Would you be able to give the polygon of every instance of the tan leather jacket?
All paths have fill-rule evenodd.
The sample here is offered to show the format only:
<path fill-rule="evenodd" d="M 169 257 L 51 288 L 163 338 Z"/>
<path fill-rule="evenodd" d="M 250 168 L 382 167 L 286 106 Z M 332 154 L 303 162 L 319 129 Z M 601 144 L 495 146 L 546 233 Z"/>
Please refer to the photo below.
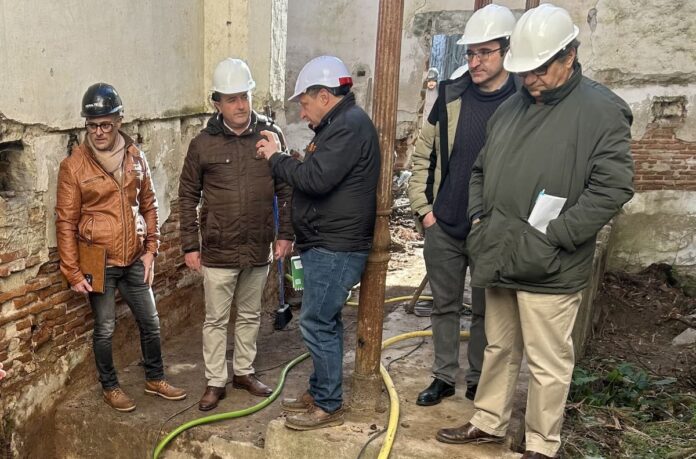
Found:
<path fill-rule="evenodd" d="M 126 155 L 124 160 L 123 183 L 121 188 L 115 179 L 102 168 L 87 145 L 83 143 L 74 148 L 71 155 L 63 160 L 60 165 L 57 187 L 56 220 L 57 243 L 60 259 L 60 269 L 72 286 L 85 279 L 79 268 L 78 238 L 92 242 L 107 249 L 107 266 L 129 266 L 147 251 L 157 255 L 159 243 L 159 230 L 156 198 L 148 165 L 144 154 L 129 137 L 122 133 L 126 141 Z"/>

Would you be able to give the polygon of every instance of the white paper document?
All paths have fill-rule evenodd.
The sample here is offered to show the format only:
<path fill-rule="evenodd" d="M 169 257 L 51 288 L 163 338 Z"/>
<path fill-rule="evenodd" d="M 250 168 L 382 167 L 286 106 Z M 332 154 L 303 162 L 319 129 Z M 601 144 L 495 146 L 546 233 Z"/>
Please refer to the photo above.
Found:
<path fill-rule="evenodd" d="M 542 190 L 539 194 L 528 220 L 529 224 L 538 230 L 546 234 L 547 227 L 550 222 L 558 217 L 567 199 L 547 194 Z"/>

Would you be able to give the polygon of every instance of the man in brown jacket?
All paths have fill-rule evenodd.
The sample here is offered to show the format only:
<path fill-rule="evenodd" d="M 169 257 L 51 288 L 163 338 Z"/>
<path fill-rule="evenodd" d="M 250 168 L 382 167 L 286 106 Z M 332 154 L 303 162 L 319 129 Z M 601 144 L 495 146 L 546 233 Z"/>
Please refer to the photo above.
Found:
<path fill-rule="evenodd" d="M 128 412 L 135 409 L 135 403 L 119 386 L 112 355 L 112 338 L 115 326 L 115 296 L 117 288 L 132 311 L 138 324 L 146 378 L 145 393 L 171 400 L 180 400 L 186 397 L 185 391 L 172 386 L 165 380 L 160 347 L 159 320 L 151 287 L 153 265 L 159 243 L 157 203 L 147 162 L 144 154 L 127 135 L 120 131 L 122 119 L 122 102 L 114 87 L 104 83 L 98 83 L 89 87 L 82 99 L 82 116 L 86 118 L 86 137 L 60 165 L 57 188 L 56 221 L 57 241 L 61 269 L 74 291 L 88 294 L 94 317 L 93 345 L 96 363 L 105 402 L 118 411 Z M 94 292 L 80 267 L 78 240 L 88 242 L 106 249 L 106 267 L 103 293 Z"/>
<path fill-rule="evenodd" d="M 262 295 L 268 274 L 274 231 L 273 202 L 275 193 L 278 198 L 280 228 L 274 252 L 275 258 L 285 257 L 291 253 L 293 235 L 290 217 L 291 188 L 286 184 L 274 182 L 268 163 L 256 155 L 256 144 L 261 138 L 260 131 L 269 130 L 283 135 L 271 120 L 251 110 L 251 92 L 255 86 L 248 66 L 242 60 L 229 58 L 219 63 L 214 73 L 212 99 L 217 111 L 200 134 L 191 141 L 181 175 L 179 190 L 182 246 L 187 267 L 203 273 L 206 308 L 206 314 L 203 326 L 203 349 L 207 387 L 199 403 L 199 410 L 206 411 L 213 409 L 225 397 L 228 378 L 226 355 L 228 326 L 232 298 L 235 297 L 237 310 L 235 326 L 232 386 L 246 390 L 253 395 L 267 397 L 273 390 L 256 378 L 253 365 L 256 354 L 256 341 L 260 325 Z M 201 202 L 200 215 L 196 210 Z"/>

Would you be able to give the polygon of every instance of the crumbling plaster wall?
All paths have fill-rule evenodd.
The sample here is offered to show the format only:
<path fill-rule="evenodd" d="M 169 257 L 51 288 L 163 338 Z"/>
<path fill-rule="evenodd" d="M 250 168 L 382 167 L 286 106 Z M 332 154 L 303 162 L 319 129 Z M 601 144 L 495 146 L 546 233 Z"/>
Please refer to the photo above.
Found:
<path fill-rule="evenodd" d="M 287 24 L 287 54 L 285 100 L 293 95 L 297 77 L 301 69 L 310 59 L 322 55 L 335 55 L 345 62 L 352 75 L 358 104 L 369 112 L 371 108 L 372 90 L 374 71 L 378 3 L 373 0 L 292 0 L 289 5 Z M 287 125 L 283 128 L 290 148 L 301 150 L 308 144 L 314 134 L 300 118 L 298 103 L 285 101 Z"/>
<path fill-rule="evenodd" d="M 264 1 L 242 0 L 205 0 L 203 4 L 205 28 L 204 39 L 203 94 L 209 95 L 212 85 L 212 75 L 215 67 L 220 60 L 229 57 L 244 59 L 249 65 L 256 84 L 253 100 L 254 107 L 261 111 L 267 104 L 276 113 L 276 117 L 280 124 L 284 124 L 285 117 L 283 103 L 284 98 L 287 37 L 288 0 L 270 0 Z"/>
<path fill-rule="evenodd" d="M 696 2 L 689 0 L 661 0 L 649 1 L 617 0 L 601 0 L 596 2 L 582 1 L 573 10 L 574 17 L 586 20 L 582 28 L 585 53 L 580 55 L 590 76 L 610 87 L 631 106 L 635 118 L 632 130 L 636 176 L 635 180 L 636 194 L 616 220 L 608 263 L 610 269 L 638 270 L 652 263 L 661 262 L 672 264 L 679 269 L 696 275 L 696 142 L 696 114 L 693 108 L 696 101 Z"/>
<path fill-rule="evenodd" d="M 106 81 L 117 87 L 126 104 L 127 119 L 145 119 L 204 111 L 204 94 L 202 90 L 202 31 L 203 21 L 201 1 L 173 0 L 164 8 L 155 2 L 123 1 L 100 6 L 84 0 L 65 0 L 60 2 L 0 0 L 0 21 L 4 30 L 0 37 L 0 54 L 3 65 L 3 84 L 0 88 L 0 111 L 7 118 L 26 124 L 40 124 L 56 129 L 68 129 L 82 124 L 79 113 L 79 103 L 84 90 L 95 81 Z"/>

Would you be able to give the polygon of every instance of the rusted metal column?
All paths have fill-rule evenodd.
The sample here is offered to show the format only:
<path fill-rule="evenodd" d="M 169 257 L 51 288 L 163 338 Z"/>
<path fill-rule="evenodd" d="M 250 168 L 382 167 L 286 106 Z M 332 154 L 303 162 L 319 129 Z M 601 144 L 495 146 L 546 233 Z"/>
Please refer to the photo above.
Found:
<path fill-rule="evenodd" d="M 540 2 L 539 0 L 526 0 L 525 10 L 527 10 L 538 7 Z"/>
<path fill-rule="evenodd" d="M 492 3 L 492 0 L 475 0 L 474 8 L 474 12 L 475 11 L 488 5 Z"/>
<path fill-rule="evenodd" d="M 389 249 L 390 241 L 389 222 L 392 206 L 392 195 L 391 190 L 394 147 L 395 141 L 401 42 L 403 23 L 403 0 L 380 0 L 376 52 L 375 76 L 372 119 L 378 131 L 381 153 L 381 169 L 377 192 L 377 209 L 376 224 L 373 244 L 361 282 L 358 314 L 356 360 L 352 381 L 352 409 L 365 410 L 378 408 L 381 390 L 381 382 L 379 371 L 383 325 L 385 286 L 387 267 L 390 258 Z"/>

